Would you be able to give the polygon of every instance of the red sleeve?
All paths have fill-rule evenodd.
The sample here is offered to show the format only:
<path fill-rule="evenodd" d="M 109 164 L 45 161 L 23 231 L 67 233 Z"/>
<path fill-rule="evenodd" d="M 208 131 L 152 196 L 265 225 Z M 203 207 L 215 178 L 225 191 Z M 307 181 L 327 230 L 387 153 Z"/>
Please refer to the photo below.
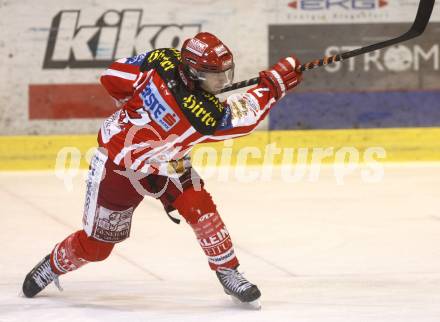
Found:
<path fill-rule="evenodd" d="M 112 97 L 118 101 L 120 101 L 132 96 L 134 92 L 133 84 L 134 84 L 139 73 L 139 66 L 125 63 L 126 59 L 121 59 L 111 64 L 104 72 L 101 76 L 100 81 L 103 86 Z"/>
<path fill-rule="evenodd" d="M 276 102 L 269 89 L 259 84 L 258 86 L 250 89 L 245 93 L 233 94 L 228 97 L 226 101 L 226 113 L 217 130 L 212 137 L 204 142 L 224 140 L 246 135 L 252 132 L 269 113 L 269 112 Z"/>

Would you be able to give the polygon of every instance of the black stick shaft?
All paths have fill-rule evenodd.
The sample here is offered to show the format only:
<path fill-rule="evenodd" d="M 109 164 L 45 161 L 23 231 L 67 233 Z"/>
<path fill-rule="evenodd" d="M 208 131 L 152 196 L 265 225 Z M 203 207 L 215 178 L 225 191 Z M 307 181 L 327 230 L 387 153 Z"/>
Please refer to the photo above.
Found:
<path fill-rule="evenodd" d="M 235 90 L 241 88 L 246 87 L 260 83 L 259 82 L 259 77 L 255 77 L 247 80 L 235 83 L 225 88 L 221 91 L 222 93 L 225 92 Z"/>
<path fill-rule="evenodd" d="M 360 55 L 381 49 L 420 36 L 424 31 L 429 21 L 435 4 L 435 0 L 420 0 L 416 17 L 414 22 L 409 31 L 399 37 L 371 45 L 333 56 L 315 60 L 299 66 L 296 69 L 297 72 L 302 72 L 348 59 Z M 259 83 L 259 76 L 251 79 L 235 83 L 225 88 L 221 91 L 222 93 L 257 84 Z"/>

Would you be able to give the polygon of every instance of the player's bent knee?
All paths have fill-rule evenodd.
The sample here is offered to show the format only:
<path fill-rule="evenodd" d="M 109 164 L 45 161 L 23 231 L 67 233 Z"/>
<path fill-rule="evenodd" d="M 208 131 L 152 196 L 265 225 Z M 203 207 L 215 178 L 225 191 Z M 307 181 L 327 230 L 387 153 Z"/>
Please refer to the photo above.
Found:
<path fill-rule="evenodd" d="M 113 249 L 115 244 L 113 243 L 100 241 L 95 239 L 92 237 L 88 237 L 84 230 L 79 232 L 78 237 L 79 244 L 82 249 L 82 257 L 86 260 L 92 262 L 102 261 L 106 259 L 111 253 Z"/>
<path fill-rule="evenodd" d="M 211 195 L 204 189 L 200 190 L 196 190 L 192 187 L 183 191 L 183 193 L 174 201 L 173 205 L 185 219 L 188 223 L 192 224 L 197 222 L 199 218 L 206 214 L 211 213 L 216 213 L 217 211 L 216 206 L 213 201 Z"/>

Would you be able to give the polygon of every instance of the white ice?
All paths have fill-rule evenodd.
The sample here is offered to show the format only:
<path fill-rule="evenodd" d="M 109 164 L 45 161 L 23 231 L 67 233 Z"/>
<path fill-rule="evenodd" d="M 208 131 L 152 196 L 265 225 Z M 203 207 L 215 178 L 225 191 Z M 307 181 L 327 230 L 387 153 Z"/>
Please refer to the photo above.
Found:
<path fill-rule="evenodd" d="M 332 167 L 323 167 L 318 178 L 290 183 L 284 182 L 278 174 L 270 180 L 244 183 L 235 180 L 224 182 L 215 177 L 206 180 L 206 187 L 212 194 L 232 236 L 245 276 L 261 288 L 262 311 L 251 311 L 235 306 L 223 292 L 215 276 L 210 270 L 190 228 L 185 223 L 176 226 L 168 219 L 157 201 L 146 198 L 135 214 L 130 239 L 119 245 L 107 261 L 90 264 L 60 279 L 64 292 L 60 293 L 53 284 L 32 300 L 18 296 L 24 276 L 58 242 L 81 226 L 84 187 L 82 174 L 75 179 L 72 192 L 51 172 L 0 173 L 1 232 L 0 237 L 0 321 L 107 321 L 201 321 L 205 322 L 282 321 L 360 321 L 365 322 L 440 321 L 440 164 L 390 165 L 385 168 L 385 177 L 379 183 L 364 183 L 358 171 L 346 177 L 342 185 L 337 184 Z"/>

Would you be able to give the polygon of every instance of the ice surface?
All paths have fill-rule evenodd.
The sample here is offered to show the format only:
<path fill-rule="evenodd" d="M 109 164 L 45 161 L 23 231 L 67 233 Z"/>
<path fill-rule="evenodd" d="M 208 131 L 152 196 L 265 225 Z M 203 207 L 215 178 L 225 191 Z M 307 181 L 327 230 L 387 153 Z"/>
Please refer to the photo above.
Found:
<path fill-rule="evenodd" d="M 70 193 L 52 172 L 0 173 L 1 232 L 0 237 L 0 321 L 201 321 L 205 322 L 262 321 L 379 321 L 440 321 L 440 164 L 387 166 L 384 179 L 378 183 L 362 183 L 359 172 L 347 177 L 344 185 L 337 185 L 332 167 L 323 168 L 316 182 L 304 179 L 294 183 L 285 183 L 278 175 L 267 181 L 241 183 L 235 180 L 224 182 L 215 177 L 207 180 L 207 189 L 212 193 L 231 234 L 246 277 L 260 286 L 262 294 L 262 311 L 249 311 L 235 306 L 223 292 L 214 275 L 210 270 L 190 228 L 185 223 L 176 226 L 166 216 L 157 201 L 147 198 L 136 211 L 130 239 L 118 245 L 108 260 L 88 265 L 60 279 L 65 292 L 59 293 L 53 284 L 34 299 L 19 297 L 23 277 L 58 242 L 81 226 L 84 186 L 82 173 L 75 181 Z"/>

